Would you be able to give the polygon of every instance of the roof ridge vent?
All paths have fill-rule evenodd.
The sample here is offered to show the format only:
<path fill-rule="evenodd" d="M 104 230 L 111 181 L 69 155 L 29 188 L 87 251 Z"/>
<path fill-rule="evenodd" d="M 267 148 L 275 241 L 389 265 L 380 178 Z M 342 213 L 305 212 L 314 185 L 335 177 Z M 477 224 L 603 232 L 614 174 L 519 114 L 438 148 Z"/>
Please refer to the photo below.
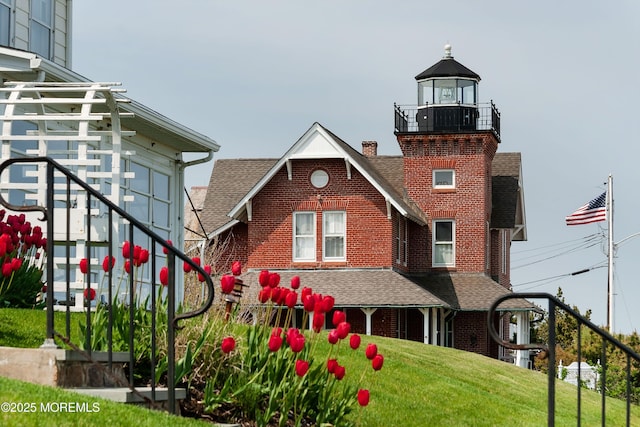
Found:
<path fill-rule="evenodd" d="M 445 52 L 444 59 L 451 59 L 454 57 L 451 55 L 451 51 L 452 47 L 451 44 L 447 43 L 444 47 Z"/>

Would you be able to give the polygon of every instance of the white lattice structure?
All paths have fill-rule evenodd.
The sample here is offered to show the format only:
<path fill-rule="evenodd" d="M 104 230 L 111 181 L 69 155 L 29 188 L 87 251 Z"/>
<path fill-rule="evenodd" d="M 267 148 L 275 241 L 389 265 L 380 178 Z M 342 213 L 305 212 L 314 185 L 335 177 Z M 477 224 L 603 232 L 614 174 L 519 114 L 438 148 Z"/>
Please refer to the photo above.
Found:
<path fill-rule="evenodd" d="M 19 157 L 50 157 L 71 170 L 80 178 L 161 236 L 173 240 L 176 245 L 182 244 L 182 219 L 184 168 L 190 164 L 182 161 L 182 151 L 204 151 L 197 138 L 201 136 L 166 119 L 166 128 L 162 126 L 162 116 L 125 98 L 119 83 L 14 81 L 7 81 L 0 89 L 0 111 L 1 143 L 0 160 Z M 69 235 L 66 229 L 66 221 L 56 219 L 55 241 L 62 242 L 68 240 L 73 242 L 71 267 L 76 309 L 81 309 L 85 275 L 79 273 L 78 262 L 86 255 L 87 213 L 91 214 L 91 229 L 92 265 L 98 266 L 108 250 L 106 241 L 121 242 L 128 239 L 126 224 L 113 223 L 113 236 L 107 236 L 108 218 L 104 207 L 93 203 L 89 212 L 84 195 L 76 186 L 67 197 L 64 184 L 59 177 L 54 187 L 55 218 L 66 218 L 66 207 L 71 206 Z M 45 205 L 47 186 L 45 165 L 14 165 L 0 176 L 0 190 L 4 198 L 14 205 Z M 99 289 L 102 282 L 96 268 L 91 280 L 99 295 L 107 289 Z M 66 259 L 62 253 L 53 253 L 58 268 L 66 267 Z M 67 282 L 55 282 L 54 289 L 61 300 Z M 29 219 L 35 223 L 39 217 L 34 213 Z M 146 248 L 144 237 L 136 243 Z M 114 254 L 119 253 L 120 246 L 111 248 Z M 127 126 L 123 126 L 122 119 L 128 119 Z M 145 278 L 150 278 L 150 271 L 145 271 Z M 129 111 L 122 111 L 125 105 Z"/>
<path fill-rule="evenodd" d="M 134 200 L 133 196 L 122 195 L 121 187 L 125 180 L 134 177 L 134 173 L 121 171 L 121 158 L 133 156 L 135 152 L 122 150 L 122 134 L 133 136 L 135 132 L 122 130 L 118 105 L 129 100 L 114 95 L 123 91 L 113 83 L 68 83 L 8 82 L 1 89 L 0 105 L 2 129 L 2 158 L 6 159 L 18 156 L 52 156 L 61 164 L 74 171 L 78 177 L 106 196 L 115 204 Z M 11 173 L 0 175 L 0 187 L 5 199 L 14 204 L 45 206 L 47 185 L 44 164 L 24 169 L 18 172 L 24 179 L 18 179 Z M 68 203 L 72 206 L 69 235 L 75 243 L 74 271 L 85 252 L 87 215 L 86 197 L 79 197 L 78 188 L 72 188 L 71 199 L 67 200 L 64 183 L 55 184 L 54 199 L 64 206 Z M 94 244 L 108 241 L 106 217 L 97 209 L 91 209 L 92 219 L 92 240 Z M 66 221 L 57 221 L 55 241 L 67 240 Z M 84 275 L 76 274 L 74 286 L 80 294 L 84 285 Z M 60 206 L 53 215 L 65 219 L 65 208 Z M 54 290 L 64 292 L 65 283 L 56 283 Z M 75 297 L 75 308 L 80 309 L 82 305 L 82 298 Z M 54 259 L 60 269 L 66 258 Z M 93 259 L 93 265 L 99 265 L 98 259 Z M 116 234 L 120 224 L 114 224 Z"/>

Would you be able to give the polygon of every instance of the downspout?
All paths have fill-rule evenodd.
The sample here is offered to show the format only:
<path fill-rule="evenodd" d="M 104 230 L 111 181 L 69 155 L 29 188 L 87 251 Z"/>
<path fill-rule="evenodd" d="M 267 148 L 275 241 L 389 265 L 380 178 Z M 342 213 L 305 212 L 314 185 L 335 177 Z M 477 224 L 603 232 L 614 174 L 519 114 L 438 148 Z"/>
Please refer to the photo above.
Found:
<path fill-rule="evenodd" d="M 67 4 L 66 29 L 65 34 L 66 40 L 66 50 L 65 67 L 68 69 L 72 69 L 72 27 L 73 27 L 72 23 L 73 9 L 72 0 L 67 0 Z"/>
<path fill-rule="evenodd" d="M 185 170 L 187 167 L 194 166 L 200 164 L 205 163 L 213 159 L 214 153 L 213 149 L 209 151 L 206 157 L 198 159 L 183 163 L 179 166 L 181 171 L 180 176 L 184 177 Z M 200 259 L 204 261 L 205 257 L 206 248 L 208 243 L 208 236 L 203 238 L 200 244 Z M 204 283 L 201 292 L 204 299 Z M 184 188 L 184 178 L 181 184 Z"/>

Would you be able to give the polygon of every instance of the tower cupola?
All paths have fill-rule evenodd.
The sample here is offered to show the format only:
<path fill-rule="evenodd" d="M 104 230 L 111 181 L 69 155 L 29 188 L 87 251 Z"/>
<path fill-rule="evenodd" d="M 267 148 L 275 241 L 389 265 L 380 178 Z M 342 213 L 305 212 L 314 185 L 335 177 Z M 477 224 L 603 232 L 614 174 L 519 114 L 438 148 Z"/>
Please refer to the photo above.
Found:
<path fill-rule="evenodd" d="M 477 92 L 480 76 L 455 60 L 451 54 L 451 45 L 447 44 L 445 47 L 445 56 L 437 63 L 427 69 L 415 77 L 418 83 L 418 105 L 425 106 L 445 106 L 460 105 L 477 106 Z"/>

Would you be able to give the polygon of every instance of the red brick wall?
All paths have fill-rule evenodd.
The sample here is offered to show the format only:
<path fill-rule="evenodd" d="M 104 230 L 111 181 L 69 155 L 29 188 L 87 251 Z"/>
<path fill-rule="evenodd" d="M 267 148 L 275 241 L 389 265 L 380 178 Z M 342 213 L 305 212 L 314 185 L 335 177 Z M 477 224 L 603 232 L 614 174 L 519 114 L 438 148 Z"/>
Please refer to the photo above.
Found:
<path fill-rule="evenodd" d="M 247 268 L 311 268 L 352 267 L 389 267 L 393 265 L 392 221 L 387 218 L 387 210 L 384 198 L 355 168 L 351 168 L 351 180 L 347 176 L 347 171 L 344 160 L 323 159 L 319 161 L 311 160 L 292 160 L 292 180 L 288 179 L 285 167 L 276 174 L 255 197 L 252 202 L 253 217 L 248 226 L 248 253 Z M 346 262 L 323 262 L 322 257 L 322 213 L 326 210 L 346 210 Z M 293 215 L 295 211 L 316 211 L 316 262 L 294 263 L 292 254 L 293 224 Z M 321 189 L 314 188 L 310 183 L 309 177 L 315 168 L 321 168 L 327 171 L 330 177 L 328 185 Z"/>
<path fill-rule="evenodd" d="M 487 312 L 459 312 L 454 319 L 454 348 L 477 353 L 491 357 L 497 357 L 497 344 L 489 337 L 487 329 Z"/>
<path fill-rule="evenodd" d="M 472 134 L 424 135 L 398 135 L 398 141 L 404 156 L 405 185 L 409 195 L 416 203 L 432 219 L 455 219 L 456 235 L 456 258 L 454 270 L 462 272 L 486 272 L 487 252 L 486 254 L 487 238 L 486 225 L 491 213 L 491 163 L 497 148 L 497 141 L 491 132 Z M 455 190 L 432 189 L 432 170 L 446 168 L 455 170 Z M 431 263 L 431 232 L 427 237 L 427 245 L 429 252 L 427 259 Z"/>

